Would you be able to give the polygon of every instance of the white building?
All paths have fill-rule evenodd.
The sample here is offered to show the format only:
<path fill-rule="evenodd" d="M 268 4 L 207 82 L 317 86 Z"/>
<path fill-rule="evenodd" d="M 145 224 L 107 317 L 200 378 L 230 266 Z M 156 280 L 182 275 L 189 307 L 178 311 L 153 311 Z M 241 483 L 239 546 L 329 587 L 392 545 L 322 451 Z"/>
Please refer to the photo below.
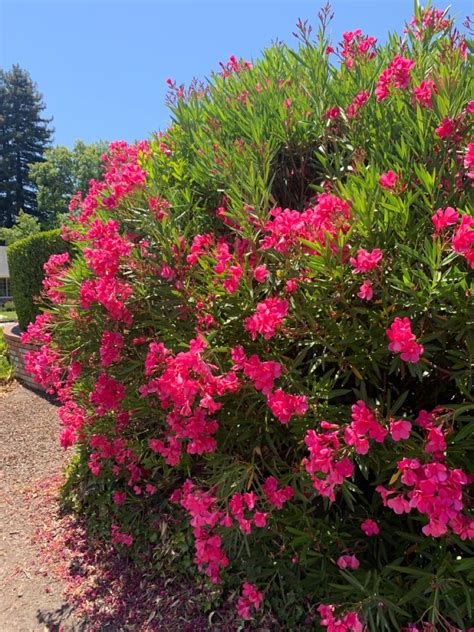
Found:
<path fill-rule="evenodd" d="M 6 246 L 0 246 L 0 305 L 7 300 L 11 300 L 11 297 L 9 283 L 9 271 L 6 252 Z"/>

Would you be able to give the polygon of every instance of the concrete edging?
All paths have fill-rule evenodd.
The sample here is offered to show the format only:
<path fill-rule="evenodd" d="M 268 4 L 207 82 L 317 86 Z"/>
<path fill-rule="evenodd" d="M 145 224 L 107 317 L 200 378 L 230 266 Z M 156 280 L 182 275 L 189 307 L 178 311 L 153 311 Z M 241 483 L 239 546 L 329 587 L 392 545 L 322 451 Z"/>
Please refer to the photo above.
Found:
<path fill-rule="evenodd" d="M 24 357 L 26 352 L 32 350 L 39 350 L 39 345 L 23 343 L 21 340 L 21 331 L 17 322 L 10 322 L 3 327 L 3 333 L 9 356 L 15 370 L 15 378 L 30 388 L 44 392 L 44 388 L 35 382 L 33 377 L 25 371 L 25 362 Z"/>

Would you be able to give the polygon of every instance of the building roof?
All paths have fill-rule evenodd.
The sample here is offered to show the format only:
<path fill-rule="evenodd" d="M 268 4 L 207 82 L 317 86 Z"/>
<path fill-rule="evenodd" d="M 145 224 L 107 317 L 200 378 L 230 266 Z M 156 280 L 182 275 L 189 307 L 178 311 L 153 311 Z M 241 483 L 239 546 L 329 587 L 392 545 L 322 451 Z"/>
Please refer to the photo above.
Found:
<path fill-rule="evenodd" d="M 7 260 L 6 250 L 6 246 L 0 246 L 0 278 L 9 278 L 9 272 Z"/>

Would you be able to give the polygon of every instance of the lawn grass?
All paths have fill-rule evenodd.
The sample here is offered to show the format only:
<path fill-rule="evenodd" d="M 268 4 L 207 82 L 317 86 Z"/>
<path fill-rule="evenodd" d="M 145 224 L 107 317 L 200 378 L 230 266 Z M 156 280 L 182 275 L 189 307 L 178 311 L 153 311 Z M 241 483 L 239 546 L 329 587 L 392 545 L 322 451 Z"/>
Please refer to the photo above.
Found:
<path fill-rule="evenodd" d="M 16 312 L 13 310 L 4 310 L 0 309 L 0 322 L 5 321 L 16 320 L 17 318 Z"/>

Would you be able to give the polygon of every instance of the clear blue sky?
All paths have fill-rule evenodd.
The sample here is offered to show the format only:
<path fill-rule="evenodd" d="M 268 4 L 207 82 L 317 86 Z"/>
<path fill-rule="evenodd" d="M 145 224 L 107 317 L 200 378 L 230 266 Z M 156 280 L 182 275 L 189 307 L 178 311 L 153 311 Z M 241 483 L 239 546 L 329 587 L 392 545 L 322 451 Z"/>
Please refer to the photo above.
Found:
<path fill-rule="evenodd" d="M 294 39 L 291 34 L 298 17 L 314 20 L 323 0 L 20 0 L 0 0 L 0 67 L 7 68 L 16 62 L 28 70 L 44 96 L 48 115 L 54 117 L 55 143 L 71 146 L 76 138 L 86 141 L 123 139 L 130 141 L 147 137 L 150 132 L 167 127 L 168 115 L 164 102 L 168 77 L 188 84 L 193 76 L 203 78 L 234 53 L 237 57 L 254 58 L 275 39 L 291 43 Z M 388 31 L 400 31 L 413 12 L 413 0 L 333 0 L 332 5 L 335 15 L 331 31 L 338 42 L 342 32 L 359 28 L 383 41 Z M 472 0 L 455 0 L 450 4 L 461 20 L 473 10 Z"/>

